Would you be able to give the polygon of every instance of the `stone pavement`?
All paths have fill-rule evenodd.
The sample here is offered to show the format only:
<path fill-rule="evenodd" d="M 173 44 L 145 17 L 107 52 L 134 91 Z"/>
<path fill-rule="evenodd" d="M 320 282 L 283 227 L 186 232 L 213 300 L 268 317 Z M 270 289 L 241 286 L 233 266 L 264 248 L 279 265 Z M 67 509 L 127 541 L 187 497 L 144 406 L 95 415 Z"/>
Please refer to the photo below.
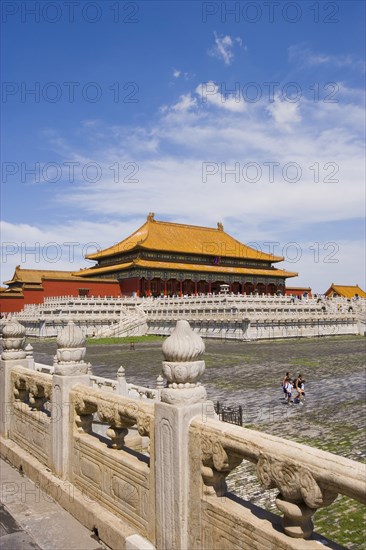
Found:
<path fill-rule="evenodd" d="M 0 472 L 1 476 L 0 493 L 0 550 L 101 550 L 107 548 L 98 541 L 96 536 L 83 526 L 54 500 L 29 479 L 22 475 L 14 468 L 0 458 Z"/>

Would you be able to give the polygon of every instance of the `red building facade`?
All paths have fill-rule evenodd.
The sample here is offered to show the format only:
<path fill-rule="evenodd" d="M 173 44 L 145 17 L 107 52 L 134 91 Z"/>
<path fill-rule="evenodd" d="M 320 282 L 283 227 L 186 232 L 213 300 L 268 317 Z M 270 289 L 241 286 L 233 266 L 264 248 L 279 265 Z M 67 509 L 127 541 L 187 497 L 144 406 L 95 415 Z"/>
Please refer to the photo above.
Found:
<path fill-rule="evenodd" d="M 117 280 L 82 279 L 76 276 L 71 272 L 46 270 L 40 270 L 24 269 L 19 266 L 17 266 L 12 279 L 6 282 L 9 288 L 2 288 L 0 295 L 0 307 L 2 313 L 18 312 L 22 310 L 25 304 L 38 304 L 43 302 L 44 298 L 58 296 L 120 296 L 120 287 Z"/>

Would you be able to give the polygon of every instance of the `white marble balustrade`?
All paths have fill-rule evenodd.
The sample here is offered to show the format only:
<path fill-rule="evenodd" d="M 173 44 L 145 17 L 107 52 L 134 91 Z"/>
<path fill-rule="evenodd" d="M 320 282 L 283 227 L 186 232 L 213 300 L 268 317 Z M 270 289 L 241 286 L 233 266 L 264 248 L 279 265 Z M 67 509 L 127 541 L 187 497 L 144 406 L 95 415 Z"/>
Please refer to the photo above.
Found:
<path fill-rule="evenodd" d="M 332 503 L 339 494 L 366 504 L 366 465 L 282 438 L 218 421 L 200 380 L 205 368 L 203 339 L 191 329 L 187 321 L 179 320 L 171 336 L 164 341 L 162 373 L 153 389 L 127 383 L 123 366 L 119 369 L 115 380 L 95 376 L 89 363 L 85 362 L 85 336 L 79 327 L 70 322 L 59 334 L 54 362 L 52 368 L 31 361 L 32 349 L 25 345 L 25 328 L 16 321 L 8 321 L 3 330 L 3 350 L 0 362 L 0 430 L 1 456 L 19 468 L 88 528 L 97 532 L 102 542 L 113 550 L 123 547 L 132 550 L 169 550 L 218 548 L 222 550 L 243 549 L 317 550 L 337 546 L 325 538 L 313 533 L 312 517 L 317 510 Z M 253 507 L 227 493 L 225 479 L 243 460 L 255 463 L 260 490 L 278 488 L 276 504 L 283 518 Z"/>

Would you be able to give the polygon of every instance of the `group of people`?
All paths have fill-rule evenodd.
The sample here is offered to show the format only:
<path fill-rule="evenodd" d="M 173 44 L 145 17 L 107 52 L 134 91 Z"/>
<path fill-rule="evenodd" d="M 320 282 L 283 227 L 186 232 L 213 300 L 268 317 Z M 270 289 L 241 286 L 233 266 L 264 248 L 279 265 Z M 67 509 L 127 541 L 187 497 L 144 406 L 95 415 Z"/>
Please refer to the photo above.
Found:
<path fill-rule="evenodd" d="M 305 399 L 305 387 L 304 389 L 305 380 L 300 372 L 296 379 L 292 379 L 289 372 L 287 372 L 283 380 L 282 385 L 283 390 L 288 406 L 294 402 L 298 403 L 302 405 Z M 297 393 L 296 397 L 292 400 L 292 392 L 294 388 Z"/>

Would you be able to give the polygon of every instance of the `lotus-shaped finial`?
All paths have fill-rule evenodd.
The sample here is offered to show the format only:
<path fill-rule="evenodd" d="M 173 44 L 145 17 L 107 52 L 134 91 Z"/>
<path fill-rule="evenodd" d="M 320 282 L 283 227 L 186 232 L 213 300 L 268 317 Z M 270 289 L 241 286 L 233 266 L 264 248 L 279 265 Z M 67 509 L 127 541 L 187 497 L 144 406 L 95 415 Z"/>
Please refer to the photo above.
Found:
<path fill-rule="evenodd" d="M 176 326 L 172 333 L 164 342 L 162 348 L 163 354 L 166 361 L 179 362 L 189 362 L 198 360 L 203 354 L 205 350 L 205 346 L 203 340 L 198 334 L 194 333 L 189 324 L 186 320 L 178 320 Z"/>
<path fill-rule="evenodd" d="M 24 338 L 26 333 L 26 330 L 24 326 L 20 324 L 17 320 L 13 321 L 10 321 L 5 324 L 2 331 L 2 337 L 5 338 Z"/>
<path fill-rule="evenodd" d="M 71 320 L 66 327 L 61 331 L 57 338 L 57 348 L 79 348 L 84 347 L 85 343 L 85 336 L 80 328 L 75 325 Z"/>

